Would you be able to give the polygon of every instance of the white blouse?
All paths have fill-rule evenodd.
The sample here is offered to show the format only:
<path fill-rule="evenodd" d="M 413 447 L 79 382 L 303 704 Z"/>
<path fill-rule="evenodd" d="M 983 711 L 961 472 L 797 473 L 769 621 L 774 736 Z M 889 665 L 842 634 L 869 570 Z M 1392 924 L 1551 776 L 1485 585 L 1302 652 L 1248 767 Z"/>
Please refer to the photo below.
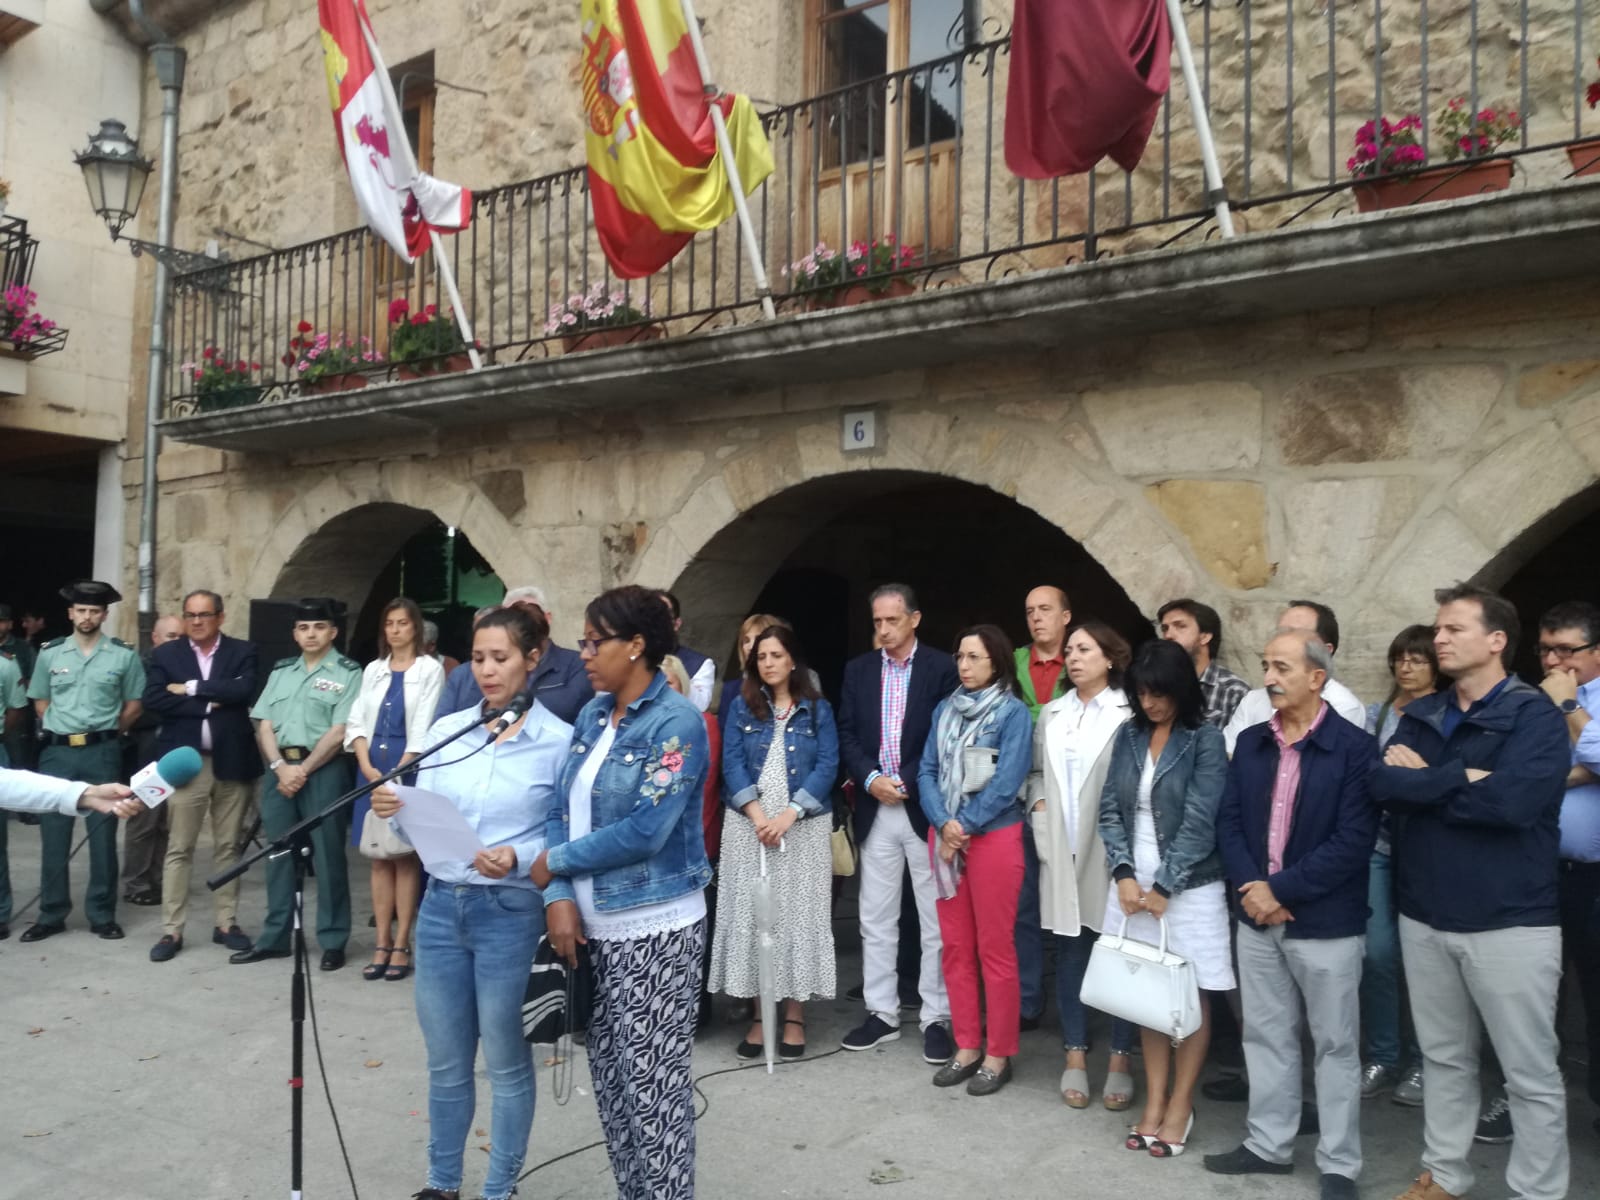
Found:
<path fill-rule="evenodd" d="M 1062 811 L 1069 843 L 1075 855 L 1079 849 L 1076 842 L 1079 813 L 1079 795 L 1082 785 L 1116 730 L 1132 714 L 1125 695 L 1119 688 L 1105 687 L 1085 704 L 1074 688 L 1045 707 L 1051 713 L 1051 723 L 1046 731 L 1047 768 L 1056 771 L 1065 800 Z"/>
<path fill-rule="evenodd" d="M 429 746 L 427 734 L 434 721 L 444 682 L 444 671 L 438 660 L 420 655 L 405 671 L 403 686 L 407 735 L 405 751 L 418 754 Z M 361 687 L 346 722 L 344 748 L 349 752 L 358 738 L 372 738 L 392 673 L 387 656 L 369 663 L 363 672 Z"/>

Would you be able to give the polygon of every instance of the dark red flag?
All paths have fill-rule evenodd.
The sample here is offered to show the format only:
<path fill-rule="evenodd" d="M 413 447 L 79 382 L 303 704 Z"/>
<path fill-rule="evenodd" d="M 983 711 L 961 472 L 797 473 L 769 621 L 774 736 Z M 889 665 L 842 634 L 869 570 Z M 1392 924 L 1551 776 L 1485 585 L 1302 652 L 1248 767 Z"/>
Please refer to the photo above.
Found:
<path fill-rule="evenodd" d="M 1170 80 L 1171 35 L 1164 0 L 1014 0 L 1005 137 L 1006 162 L 1014 174 L 1025 178 L 1042 179 L 1090 171 L 1101 158 L 1109 156 L 1125 170 L 1133 170 L 1142 156 Z"/>

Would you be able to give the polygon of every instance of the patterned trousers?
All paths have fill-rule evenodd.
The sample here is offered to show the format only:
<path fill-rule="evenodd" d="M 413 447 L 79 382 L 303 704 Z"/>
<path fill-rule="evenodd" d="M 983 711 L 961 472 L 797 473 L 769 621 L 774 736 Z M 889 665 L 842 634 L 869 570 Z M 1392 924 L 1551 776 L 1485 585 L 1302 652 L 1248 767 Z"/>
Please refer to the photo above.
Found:
<path fill-rule="evenodd" d="M 600 1117 L 620 1200 L 693 1200 L 695 1170 L 695 1129 L 692 1072 L 692 1052 L 705 934 L 703 921 L 682 929 L 629 940 L 592 940 L 589 946 L 595 969 L 595 1000 L 588 1031 L 588 1050 Z"/>

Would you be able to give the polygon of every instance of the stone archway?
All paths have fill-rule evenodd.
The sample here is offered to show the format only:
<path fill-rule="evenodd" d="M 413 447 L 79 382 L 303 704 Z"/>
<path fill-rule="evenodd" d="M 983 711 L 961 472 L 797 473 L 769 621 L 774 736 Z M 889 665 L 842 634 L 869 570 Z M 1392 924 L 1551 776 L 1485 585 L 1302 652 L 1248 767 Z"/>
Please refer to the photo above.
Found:
<path fill-rule="evenodd" d="M 245 595 L 251 598 L 290 598 L 304 594 L 332 594 L 357 604 L 379 571 L 407 539 L 433 519 L 466 531 L 473 543 L 506 579 L 533 579 L 535 567 L 518 532 L 477 487 L 417 464 L 391 463 L 381 468 L 356 469 L 330 475 L 295 501 L 280 516 L 255 555 L 247 573 Z M 351 592 L 347 597 L 334 589 L 342 587 Z"/>

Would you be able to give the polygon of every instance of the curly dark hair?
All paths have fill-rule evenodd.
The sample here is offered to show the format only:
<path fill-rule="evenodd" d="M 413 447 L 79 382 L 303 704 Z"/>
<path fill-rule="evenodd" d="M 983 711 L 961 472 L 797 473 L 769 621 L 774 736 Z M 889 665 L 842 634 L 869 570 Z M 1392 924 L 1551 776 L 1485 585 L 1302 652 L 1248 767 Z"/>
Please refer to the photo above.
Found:
<path fill-rule="evenodd" d="M 676 649 L 677 639 L 673 624 L 674 617 L 661 592 L 636 585 L 628 585 L 609 590 L 594 598 L 585 609 L 585 619 L 590 625 L 606 634 L 627 640 L 637 636 L 643 639 L 643 657 L 651 670 L 659 669 L 662 660 Z"/>

